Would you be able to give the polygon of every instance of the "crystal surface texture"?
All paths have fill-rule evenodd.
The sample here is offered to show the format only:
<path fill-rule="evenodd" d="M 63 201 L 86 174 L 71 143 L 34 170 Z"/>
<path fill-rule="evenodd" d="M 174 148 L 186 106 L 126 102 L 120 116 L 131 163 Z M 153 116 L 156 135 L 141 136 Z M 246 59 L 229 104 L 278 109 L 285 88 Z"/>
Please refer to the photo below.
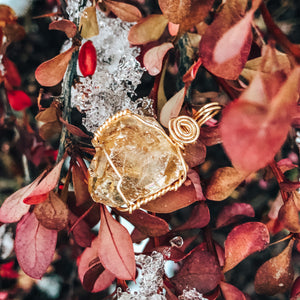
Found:
<path fill-rule="evenodd" d="M 94 201 L 115 207 L 120 207 L 125 204 L 129 205 L 141 199 L 145 198 L 158 192 L 185 176 L 186 167 L 179 149 L 172 142 L 168 137 L 155 119 L 151 117 L 142 117 L 131 113 L 118 118 L 103 128 L 97 138 L 98 144 L 94 145 L 96 149 L 96 153 L 91 163 L 89 170 L 89 191 Z"/>
<path fill-rule="evenodd" d="M 133 24 L 121 20 L 117 18 L 108 18 L 101 11 L 97 10 L 97 18 L 99 29 L 99 35 L 95 36 L 90 39 L 95 47 L 97 55 L 97 66 L 95 72 L 92 77 L 80 77 L 79 82 L 72 88 L 72 105 L 76 107 L 85 115 L 83 119 L 83 124 L 89 131 L 93 132 L 110 117 L 119 111 L 127 109 L 140 114 L 153 115 L 152 100 L 146 97 L 132 100 L 135 95 L 135 91 L 141 80 L 144 70 L 136 59 L 139 54 L 139 49 L 136 47 L 131 47 L 127 38 L 129 30 Z M 78 0 L 71 0 L 75 3 L 69 7 L 69 13 L 73 20 L 78 17 L 77 11 L 71 7 L 78 7 Z M 87 40 L 83 39 L 82 44 Z M 80 71 L 78 67 L 78 75 Z"/>

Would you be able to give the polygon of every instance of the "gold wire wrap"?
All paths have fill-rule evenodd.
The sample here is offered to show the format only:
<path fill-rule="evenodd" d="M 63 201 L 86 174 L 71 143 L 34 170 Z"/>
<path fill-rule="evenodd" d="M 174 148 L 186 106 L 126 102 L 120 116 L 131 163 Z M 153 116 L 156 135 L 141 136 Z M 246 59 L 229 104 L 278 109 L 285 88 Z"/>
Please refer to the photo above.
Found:
<path fill-rule="evenodd" d="M 208 120 L 217 114 L 222 108 L 216 101 L 202 106 L 193 116 L 193 118 L 186 116 L 180 116 L 169 121 L 170 138 L 165 134 L 166 138 L 176 146 L 177 146 L 178 154 L 184 167 L 184 174 L 177 180 L 170 185 L 147 197 L 139 199 L 133 203 L 123 198 L 125 206 L 115 208 L 123 212 L 127 211 L 130 213 L 151 201 L 166 194 L 168 191 L 176 191 L 183 184 L 186 179 L 188 168 L 184 160 L 180 149 L 183 150 L 185 144 L 194 143 L 198 138 L 200 134 L 200 127 Z M 95 133 L 92 143 L 95 148 L 99 147 L 101 144 L 101 138 L 102 132 L 118 119 L 123 116 L 133 114 L 128 110 L 124 110 L 109 118 Z M 117 189 L 121 196 L 122 194 L 119 184 L 118 183 Z M 142 118 L 143 117 L 135 116 L 144 122 Z M 121 177 L 119 183 L 123 180 L 122 179 Z"/>

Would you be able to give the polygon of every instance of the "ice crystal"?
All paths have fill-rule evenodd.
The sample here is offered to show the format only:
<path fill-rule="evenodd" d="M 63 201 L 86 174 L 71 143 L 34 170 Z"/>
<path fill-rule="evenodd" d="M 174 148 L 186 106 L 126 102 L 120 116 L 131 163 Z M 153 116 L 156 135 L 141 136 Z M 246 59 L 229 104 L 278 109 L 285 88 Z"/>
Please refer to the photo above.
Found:
<path fill-rule="evenodd" d="M 182 237 L 180 236 L 176 236 L 169 241 L 172 247 L 180 248 L 182 247 L 184 242 Z"/>
<path fill-rule="evenodd" d="M 198 292 L 195 288 L 191 289 L 187 289 L 183 290 L 183 291 L 182 295 L 177 298 L 180 300 L 209 300 L 206 298 L 204 298 L 202 294 Z"/>
<path fill-rule="evenodd" d="M 139 291 L 134 291 L 118 292 L 118 300 L 166 300 L 166 297 L 158 291 L 162 291 L 163 285 L 164 266 L 164 262 L 163 255 L 159 253 L 154 251 L 150 256 L 141 254 L 136 256 L 136 261 L 137 265 L 141 268 L 139 271 L 140 280 L 139 283 Z"/>
<path fill-rule="evenodd" d="M 69 19 L 70 20 L 78 25 L 81 14 L 86 6 L 83 4 L 90 4 L 90 1 L 84 0 L 67 0 L 67 4 L 66 11 L 68 13 Z"/>
<path fill-rule="evenodd" d="M 4 55 L 0 55 L 0 75 L 3 76 L 4 76 L 5 72 L 5 68 L 2 62 L 3 56 Z"/>
<path fill-rule="evenodd" d="M 124 22 L 117 18 L 108 18 L 101 12 L 97 10 L 97 17 L 99 28 L 99 35 L 95 36 L 90 39 L 93 43 L 96 49 L 97 55 L 97 67 L 94 76 L 85 78 L 81 77 L 79 82 L 72 91 L 72 105 L 77 107 L 85 116 L 83 123 L 89 131 L 94 131 L 108 118 L 120 110 L 129 109 L 134 112 L 139 113 L 146 111 L 151 115 L 152 102 L 149 98 L 139 99 L 133 102 L 132 98 L 135 94 L 136 87 L 140 84 L 142 75 L 144 70 L 136 59 L 139 52 L 138 48 L 130 46 L 127 38 L 129 30 L 132 25 L 131 23 Z M 74 7 L 71 11 L 69 8 L 69 14 L 74 16 L 75 12 Z M 81 1 L 76 0 L 72 0 L 73 3 L 78 3 Z M 82 43 L 86 42 L 83 39 Z"/>

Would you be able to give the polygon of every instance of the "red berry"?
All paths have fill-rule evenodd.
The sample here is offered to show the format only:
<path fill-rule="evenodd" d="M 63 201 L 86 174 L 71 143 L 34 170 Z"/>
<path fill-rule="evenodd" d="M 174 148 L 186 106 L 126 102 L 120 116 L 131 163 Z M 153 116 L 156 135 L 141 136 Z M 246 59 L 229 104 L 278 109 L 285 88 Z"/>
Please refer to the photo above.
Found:
<path fill-rule="evenodd" d="M 97 63 L 97 57 L 96 50 L 92 42 L 91 41 L 87 41 L 87 42 L 83 44 L 79 52 L 78 60 L 79 64 L 79 68 L 83 76 L 85 77 L 93 75 L 95 71 Z"/>
<path fill-rule="evenodd" d="M 22 110 L 32 105 L 32 103 L 30 97 L 24 92 L 20 90 L 11 90 L 13 91 L 8 91 L 7 94 L 8 100 L 12 108 L 17 111 Z"/>

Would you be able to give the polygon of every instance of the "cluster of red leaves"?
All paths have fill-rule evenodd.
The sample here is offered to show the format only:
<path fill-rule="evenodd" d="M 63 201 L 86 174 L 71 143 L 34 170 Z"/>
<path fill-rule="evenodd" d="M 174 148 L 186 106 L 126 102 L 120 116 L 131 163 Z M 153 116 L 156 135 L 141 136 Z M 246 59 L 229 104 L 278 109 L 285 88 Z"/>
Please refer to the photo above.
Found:
<path fill-rule="evenodd" d="M 227 0 L 215 13 L 212 23 L 208 26 L 204 21 L 213 9 L 214 1 L 200 0 L 158 0 L 161 14 L 154 14 L 144 17 L 136 7 L 127 3 L 109 0 L 102 0 L 99 5 L 85 8 L 78 27 L 67 19 L 52 22 L 48 28 L 63 31 L 73 42 L 71 48 L 39 66 L 36 71 L 36 79 L 42 86 L 52 86 L 61 82 L 73 55 L 78 53 L 78 65 L 83 76 L 93 76 L 96 66 L 96 50 L 90 40 L 81 46 L 81 38 L 89 39 L 99 33 L 95 9 L 101 8 L 125 21 L 138 22 L 131 27 L 128 38 L 129 42 L 142 48 L 142 61 L 149 74 L 156 77 L 152 93 L 161 124 L 167 128 L 170 119 L 182 113 L 189 113 L 189 107 L 182 108 L 199 71 L 203 69 L 211 73 L 230 98 L 222 113 L 221 121 L 210 120 L 201 130 L 200 138 L 193 144 L 186 147 L 184 157 L 190 168 L 187 181 L 176 191 L 170 192 L 150 202 L 131 214 L 112 209 L 110 213 L 104 205 L 93 203 L 88 192 L 86 159 L 95 152 L 85 144 L 89 137 L 77 127 L 62 119 L 60 108 L 55 102 L 49 107 L 41 110 L 35 119 L 44 122 L 39 134 L 46 140 L 56 134 L 60 134 L 63 125 L 78 142 L 69 146 L 64 157 L 48 172 L 44 172 L 30 184 L 22 188 L 6 199 L 0 209 L 0 221 L 4 223 L 18 222 L 15 241 L 15 250 L 18 261 L 25 273 L 34 278 L 41 278 L 51 263 L 56 247 L 57 235 L 60 230 L 68 230 L 77 245 L 84 248 L 77 261 L 79 277 L 84 288 L 91 292 L 98 292 L 110 286 L 115 279 L 122 288 L 126 290 L 125 280 L 135 280 L 136 268 L 133 244 L 149 238 L 143 253 L 149 254 L 154 251 L 162 253 L 165 259 L 178 263 L 179 269 L 172 278 L 163 277 L 167 299 L 176 299 L 187 286 L 204 294 L 209 299 L 246 299 L 246 295 L 227 281 L 224 275 L 253 253 L 264 250 L 270 245 L 270 236 L 284 229 L 289 231 L 289 243 L 282 252 L 265 262 L 257 271 L 254 284 L 257 293 L 271 295 L 284 292 L 292 287 L 291 299 L 296 299 L 299 294 L 300 279 L 294 280 L 292 252 L 295 241 L 298 249 L 300 226 L 299 218 L 300 198 L 298 193 L 299 183 L 289 181 L 283 173 L 296 167 L 288 160 L 274 161 L 275 156 L 281 148 L 292 125 L 298 124 L 297 105 L 300 75 L 299 60 L 299 47 L 290 43 L 272 20 L 265 6 L 258 0 L 253 0 L 249 10 L 247 0 Z M 253 172 L 269 166 L 279 185 L 280 197 L 275 201 L 265 222 L 250 221 L 244 222 L 244 218 L 255 218 L 254 208 L 249 203 L 235 202 L 224 206 L 217 217 L 211 216 L 208 200 L 223 201 L 232 195 L 242 182 L 254 176 Z M 184 74 L 178 75 L 183 87 L 167 101 L 162 95 L 166 69 L 170 67 L 167 59 L 169 52 L 179 50 L 178 41 L 184 34 L 193 34 L 192 60 Z M 272 43 L 260 49 L 262 54 L 249 60 L 250 48 L 258 45 L 252 34 L 253 15 L 259 9 L 271 34 L 293 59 L 277 51 Z M 233 166 L 219 167 L 205 183 L 201 182 L 197 168 L 205 162 L 207 147 L 221 142 Z M 187 221 L 170 227 L 164 215 L 191 205 L 191 213 Z M 212 233 L 228 225 L 232 226 L 223 246 L 217 243 Z M 185 238 L 181 247 L 174 246 L 170 241 L 179 234 L 189 232 L 190 236 Z M 122 216 L 135 227 L 131 235 L 119 222 Z M 61 171 L 67 155 L 71 158 L 66 176 L 61 179 Z M 238 80 L 240 75 L 250 82 L 246 89 Z M 97 237 L 92 232 L 92 227 L 100 221 L 100 227 Z M 15 70 L 12 62 L 6 62 L 6 69 Z M 14 82 L 18 82 L 17 72 L 11 71 Z M 200 230 L 203 241 L 195 242 Z M 190 104 L 193 112 L 197 105 Z M 74 192 L 70 191 L 71 182 Z"/>
<path fill-rule="evenodd" d="M 7 92 L 7 97 L 10 105 L 13 109 L 18 111 L 26 108 L 32 105 L 32 102 L 30 98 L 26 93 L 21 90 L 16 89 L 21 87 L 21 79 L 18 70 L 16 66 L 5 54 L 6 50 L 10 43 L 20 40 L 24 37 L 25 33 L 24 28 L 17 23 L 17 18 L 14 11 L 9 7 L 5 5 L 0 5 L 0 54 L 3 56 L 0 62 L 4 68 L 3 72 L 0 71 L 0 84 L 3 82 Z"/>

